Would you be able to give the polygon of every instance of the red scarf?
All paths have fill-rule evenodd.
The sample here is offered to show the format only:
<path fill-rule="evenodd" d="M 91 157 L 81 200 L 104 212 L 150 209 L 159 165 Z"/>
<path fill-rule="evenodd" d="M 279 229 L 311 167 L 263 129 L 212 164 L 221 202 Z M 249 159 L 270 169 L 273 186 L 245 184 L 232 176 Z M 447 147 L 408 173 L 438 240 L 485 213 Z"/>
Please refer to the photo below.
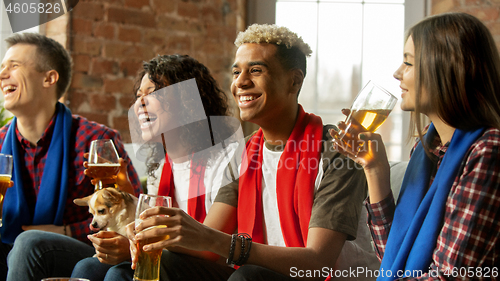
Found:
<path fill-rule="evenodd" d="M 277 197 L 282 233 L 287 247 L 306 247 L 307 237 L 312 208 L 315 183 L 321 152 L 323 127 L 321 118 L 312 114 L 305 113 L 300 104 L 298 117 L 294 128 L 287 142 L 279 161 L 277 175 Z M 261 128 L 247 143 L 240 173 L 238 207 L 238 232 L 251 234 L 253 241 L 260 243 L 264 243 L 263 229 L 262 182 L 262 163 L 264 142 L 263 133 Z M 310 163 L 309 160 L 313 159 L 318 162 Z"/>
<path fill-rule="evenodd" d="M 194 164 L 191 160 L 190 171 L 190 177 L 188 195 L 187 213 L 202 224 L 206 216 L 205 201 L 205 195 L 206 189 L 204 183 L 205 165 L 201 164 Z M 168 155 L 168 153 L 165 158 L 165 163 L 163 167 L 162 173 L 159 186 L 158 195 L 171 196 L 173 202 L 176 202 L 175 197 L 175 188 L 173 174 Z"/>

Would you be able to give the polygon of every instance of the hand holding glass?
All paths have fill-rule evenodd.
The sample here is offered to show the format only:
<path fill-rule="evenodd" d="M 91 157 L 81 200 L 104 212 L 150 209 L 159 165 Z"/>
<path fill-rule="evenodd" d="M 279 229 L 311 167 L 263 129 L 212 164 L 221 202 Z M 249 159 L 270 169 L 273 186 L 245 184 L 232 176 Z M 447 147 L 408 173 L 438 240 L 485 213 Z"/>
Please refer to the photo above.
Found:
<path fill-rule="evenodd" d="M 137 247 L 138 259 L 133 280 L 136 281 L 159 281 L 159 273 L 162 250 L 144 251 L 143 247 L 148 244 L 155 243 L 170 238 L 167 236 L 156 237 L 142 240 L 137 242 Z M 160 196 L 144 194 L 140 194 L 136 211 L 135 225 L 139 224 L 142 220 L 140 218 L 140 214 L 147 209 L 154 207 L 171 207 L 171 197 L 165 196 Z M 153 226 L 160 228 L 167 227 L 164 225 Z M 147 231 L 153 227 L 142 230 Z"/>
<path fill-rule="evenodd" d="M 12 155 L 2 154 L 0 154 L 0 228 L 2 225 L 2 218 L 3 200 L 5 196 L 8 187 L 9 188 L 10 187 L 12 172 L 13 159 Z"/>
<path fill-rule="evenodd" d="M 381 87 L 370 81 L 369 81 L 365 87 L 359 92 L 350 109 L 350 112 L 345 121 L 345 128 L 336 135 L 334 137 L 337 143 L 345 150 L 353 150 L 356 154 L 360 147 L 355 145 L 358 139 L 356 135 L 364 131 L 374 132 L 383 124 L 394 107 L 397 102 L 397 98 Z M 357 133 L 355 134 L 351 134 L 349 133 L 351 129 Z"/>
<path fill-rule="evenodd" d="M 99 140 L 95 140 L 91 142 L 88 162 L 87 175 L 97 181 L 95 185 L 95 190 L 104 189 L 102 188 L 108 187 L 105 183 L 113 183 L 113 187 L 116 180 L 117 174 L 119 171 L 120 167 L 118 154 L 112 140 L 108 139 L 101 139 Z"/>

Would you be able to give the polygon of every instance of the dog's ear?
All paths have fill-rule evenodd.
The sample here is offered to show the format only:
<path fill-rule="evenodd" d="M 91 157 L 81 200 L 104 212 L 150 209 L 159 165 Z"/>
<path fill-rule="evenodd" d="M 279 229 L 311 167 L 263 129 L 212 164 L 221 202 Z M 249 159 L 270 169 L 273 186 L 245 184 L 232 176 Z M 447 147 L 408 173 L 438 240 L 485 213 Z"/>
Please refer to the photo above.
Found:
<path fill-rule="evenodd" d="M 115 204 L 121 201 L 122 199 L 122 197 L 119 191 L 115 188 L 110 187 L 112 188 L 107 188 L 103 189 L 103 193 L 102 196 L 105 200 L 109 200 L 111 202 Z"/>
<path fill-rule="evenodd" d="M 73 201 L 76 205 L 81 206 L 87 206 L 89 205 L 89 201 L 92 196 L 93 195 L 89 195 L 89 196 L 82 198 L 78 198 Z"/>

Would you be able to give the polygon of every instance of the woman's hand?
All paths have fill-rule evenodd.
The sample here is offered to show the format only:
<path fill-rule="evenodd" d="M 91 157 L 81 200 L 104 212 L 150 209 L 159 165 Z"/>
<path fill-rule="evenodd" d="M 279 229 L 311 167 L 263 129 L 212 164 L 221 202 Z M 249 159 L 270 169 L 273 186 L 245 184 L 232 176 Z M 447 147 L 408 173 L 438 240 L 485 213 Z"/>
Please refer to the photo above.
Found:
<path fill-rule="evenodd" d="M 348 127 L 344 122 L 339 122 L 338 127 L 346 135 L 340 140 L 339 133 L 334 130 L 330 130 L 333 140 L 334 147 L 341 153 L 352 159 L 363 167 L 367 180 L 370 199 L 370 203 L 375 203 L 380 201 L 387 197 L 391 191 L 390 186 L 390 168 L 384 144 L 380 134 L 369 132 L 355 120 L 352 120 L 352 124 Z M 345 109 L 341 112 L 346 115 L 349 115 L 350 111 Z"/>
<path fill-rule="evenodd" d="M 333 138 L 334 147 L 340 152 L 354 160 L 358 164 L 362 165 L 365 170 L 375 169 L 380 166 L 385 166 L 388 162 L 385 147 L 380 134 L 369 132 L 354 119 L 353 118 L 349 126 L 344 122 L 339 122 L 338 127 L 342 132 L 337 132 L 334 130 L 330 130 L 330 133 Z M 342 113 L 348 116 L 351 111 L 348 109 L 343 109 Z M 340 139 L 342 133 L 345 135 Z"/>
<path fill-rule="evenodd" d="M 121 158 L 119 158 L 119 160 L 120 168 L 118 173 L 116 179 L 101 179 L 102 183 L 105 184 L 116 184 L 120 190 L 122 190 L 131 194 L 134 195 L 134 189 L 128 175 L 128 171 L 127 169 L 128 165 L 127 161 Z M 84 160 L 83 164 L 86 169 L 85 168 L 84 174 L 88 176 L 88 170 L 87 172 L 88 166 L 88 162 Z M 91 178 L 91 182 L 94 186 L 99 181 Z M 85 153 L 83 157 L 87 158 L 89 157 L 89 153 Z"/>
<path fill-rule="evenodd" d="M 121 263 L 121 262 L 130 260 L 129 244 L 129 240 L 125 237 L 115 232 L 109 231 L 101 231 L 92 235 L 88 235 L 89 240 L 91 241 L 96 251 L 95 257 L 97 257 L 101 263 L 109 264 L 114 265 Z"/>

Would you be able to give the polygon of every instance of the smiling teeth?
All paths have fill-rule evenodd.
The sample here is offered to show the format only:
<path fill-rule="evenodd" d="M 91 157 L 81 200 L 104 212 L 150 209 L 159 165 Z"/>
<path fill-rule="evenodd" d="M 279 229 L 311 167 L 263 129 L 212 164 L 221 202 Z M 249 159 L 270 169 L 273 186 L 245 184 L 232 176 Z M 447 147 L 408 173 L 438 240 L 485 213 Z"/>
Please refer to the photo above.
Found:
<path fill-rule="evenodd" d="M 17 88 L 17 87 L 10 85 L 2 88 L 3 92 L 7 92 L 7 91 L 11 90 L 15 91 Z"/>
<path fill-rule="evenodd" d="M 251 101 L 256 99 L 256 97 L 254 96 L 240 96 L 240 101 Z"/>
<path fill-rule="evenodd" d="M 148 128 L 152 126 L 153 122 L 147 121 L 148 122 L 144 122 L 140 124 L 141 128 Z"/>
<path fill-rule="evenodd" d="M 138 115 L 138 119 L 140 123 L 144 123 L 151 122 L 152 117 L 144 113 Z"/>

